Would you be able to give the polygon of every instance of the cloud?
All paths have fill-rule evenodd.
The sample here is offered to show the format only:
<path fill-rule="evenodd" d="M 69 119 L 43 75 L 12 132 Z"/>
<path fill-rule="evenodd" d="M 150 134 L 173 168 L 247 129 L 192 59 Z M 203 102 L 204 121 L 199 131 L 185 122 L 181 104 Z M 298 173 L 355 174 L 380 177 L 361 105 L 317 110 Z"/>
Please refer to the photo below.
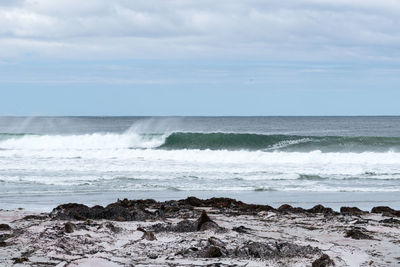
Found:
<path fill-rule="evenodd" d="M 232 0 L 204 0 L 200 1 L 182 0 L 163 1 L 159 0 L 140 0 L 136 1 L 122 0 L 109 1 L 105 0 L 42 0 L 4 1 L 0 1 L 0 58 L 21 57 L 116 58 L 248 58 L 276 60 L 366 60 L 399 60 L 400 30 L 400 2 L 395 0 L 306 0 L 272 1 L 250 0 L 246 1 Z"/>

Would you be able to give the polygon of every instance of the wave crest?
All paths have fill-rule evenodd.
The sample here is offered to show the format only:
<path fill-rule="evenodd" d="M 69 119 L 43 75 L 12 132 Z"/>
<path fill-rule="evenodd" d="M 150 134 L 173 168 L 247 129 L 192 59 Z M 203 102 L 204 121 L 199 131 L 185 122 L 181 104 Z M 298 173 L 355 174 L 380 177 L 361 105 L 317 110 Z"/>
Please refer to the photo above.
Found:
<path fill-rule="evenodd" d="M 116 149 L 152 149 L 175 150 L 187 149 L 210 150 L 245 150 L 270 152 L 274 151 L 297 152 L 308 152 L 318 150 L 322 152 L 386 152 L 390 151 L 395 152 L 400 150 L 400 137 L 356 137 L 334 136 L 308 136 L 286 135 L 270 135 L 243 133 L 208 133 L 174 132 L 170 134 L 139 134 L 131 131 L 122 134 L 110 133 L 98 133 L 79 135 L 43 135 L 21 134 L 0 134 L 0 149 L 37 150 L 49 150 L 68 149 L 75 150 Z"/>

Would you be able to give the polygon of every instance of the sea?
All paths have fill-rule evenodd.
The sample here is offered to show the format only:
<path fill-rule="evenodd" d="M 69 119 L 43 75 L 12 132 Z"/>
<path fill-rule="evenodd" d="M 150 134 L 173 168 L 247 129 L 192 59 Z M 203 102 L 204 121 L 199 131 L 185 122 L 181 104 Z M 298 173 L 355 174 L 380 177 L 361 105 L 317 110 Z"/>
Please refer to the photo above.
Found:
<path fill-rule="evenodd" d="M 395 116 L 381 117 L 37 117 L 26 117 L 0 117 L 0 209 L 14 209 L 21 208 L 33 211 L 49 211 L 59 204 L 75 202 L 91 205 L 104 205 L 125 198 L 131 199 L 148 198 L 159 200 L 179 199 L 194 196 L 201 198 L 220 197 L 230 197 L 250 203 L 266 204 L 276 207 L 284 203 L 307 208 L 319 203 L 337 210 L 342 206 L 355 206 L 365 209 L 384 205 L 400 209 L 400 117 Z"/>

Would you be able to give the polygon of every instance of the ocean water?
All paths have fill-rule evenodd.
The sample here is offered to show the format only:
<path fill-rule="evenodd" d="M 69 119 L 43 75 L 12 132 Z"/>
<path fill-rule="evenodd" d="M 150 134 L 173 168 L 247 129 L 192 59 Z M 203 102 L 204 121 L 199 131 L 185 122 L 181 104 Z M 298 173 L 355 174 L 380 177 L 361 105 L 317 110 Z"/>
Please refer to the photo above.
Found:
<path fill-rule="evenodd" d="M 88 204 L 105 204 L 120 198 L 153 198 L 161 200 L 185 197 L 191 195 L 202 197 L 222 196 L 233 197 L 249 202 L 269 204 L 275 206 L 284 203 L 307 207 L 319 202 L 335 208 L 343 205 L 354 205 L 367 208 L 377 205 L 387 205 L 400 208 L 400 117 L 0 117 L 0 209 L 10 209 L 21 207 L 32 210 L 48 210 L 61 203 L 70 202 L 80 202 Z"/>

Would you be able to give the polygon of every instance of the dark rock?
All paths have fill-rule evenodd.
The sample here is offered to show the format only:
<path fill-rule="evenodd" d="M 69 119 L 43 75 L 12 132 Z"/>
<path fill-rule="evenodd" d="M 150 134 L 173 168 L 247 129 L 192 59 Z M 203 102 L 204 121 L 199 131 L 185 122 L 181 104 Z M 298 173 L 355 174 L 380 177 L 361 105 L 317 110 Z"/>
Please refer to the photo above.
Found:
<path fill-rule="evenodd" d="M 384 219 L 378 222 L 381 222 L 379 223 L 394 224 L 400 224 L 400 220 L 392 218 L 388 218 L 390 219 Z"/>
<path fill-rule="evenodd" d="M 378 207 L 374 207 L 371 209 L 371 213 L 383 213 L 385 212 L 390 213 L 394 211 L 393 209 L 387 206 L 376 206 Z"/>
<path fill-rule="evenodd" d="M 133 215 L 128 209 L 124 207 L 114 203 L 109 205 L 101 211 L 99 209 L 99 215 L 102 219 L 106 219 L 120 221 L 129 221 L 133 220 Z"/>
<path fill-rule="evenodd" d="M 211 220 L 205 211 L 203 210 L 200 217 L 197 221 L 197 228 L 196 226 L 197 231 L 216 230 L 218 230 L 223 229 L 219 227 L 218 224 Z"/>
<path fill-rule="evenodd" d="M 0 224 L 0 231 L 10 231 L 11 229 L 11 227 L 7 224 Z"/>
<path fill-rule="evenodd" d="M 204 200 L 199 199 L 194 197 L 189 197 L 184 200 L 180 200 L 179 203 L 193 206 L 198 207 L 209 207 L 223 209 L 228 209 L 237 210 L 241 211 L 245 213 L 252 213 L 262 211 L 268 211 L 275 210 L 273 207 L 266 205 L 247 204 L 237 200 L 229 198 L 212 198 Z"/>
<path fill-rule="evenodd" d="M 70 203 L 68 204 L 64 204 L 59 206 L 54 209 L 53 210 L 51 214 L 52 216 L 62 220 L 67 220 L 71 219 L 82 220 L 92 217 L 91 214 L 90 209 L 88 206 L 81 204 L 74 203 Z"/>
<path fill-rule="evenodd" d="M 115 233 L 119 233 L 121 230 L 121 228 L 117 227 L 113 224 L 110 222 L 109 222 L 105 224 L 105 227 L 109 229 L 113 232 Z"/>
<path fill-rule="evenodd" d="M 148 231 L 147 231 L 143 233 L 142 239 L 147 239 L 145 240 L 152 241 L 157 240 L 157 239 L 154 234 L 154 232 Z"/>
<path fill-rule="evenodd" d="M 142 227 L 139 226 L 137 229 L 137 231 L 146 232 L 146 230 Z"/>
<path fill-rule="evenodd" d="M 140 227 L 138 227 L 137 230 L 143 232 L 142 239 L 145 239 L 151 241 L 157 240 L 157 238 L 155 236 L 154 232 L 150 231 L 146 231 L 144 228 Z"/>
<path fill-rule="evenodd" d="M 259 205 L 247 204 L 237 200 L 228 198 L 214 198 L 203 200 L 193 197 L 189 197 L 185 200 L 158 202 L 152 199 L 142 200 L 132 200 L 122 199 L 105 207 L 99 206 L 89 207 L 82 204 L 72 203 L 61 205 L 54 209 L 51 214 L 52 219 L 67 220 L 85 220 L 90 219 L 94 220 L 103 219 L 121 221 L 141 221 L 151 219 L 170 217 L 176 217 L 177 213 L 180 215 L 193 211 L 194 207 L 206 207 L 217 208 L 222 210 L 229 209 L 229 211 L 237 211 L 243 214 L 253 214 L 260 211 L 269 211 L 274 209 L 267 205 Z M 153 209 L 155 212 L 151 212 L 147 209 Z"/>
<path fill-rule="evenodd" d="M 216 230 L 221 230 L 221 229 L 214 221 L 211 221 L 203 223 L 198 231 Z"/>
<path fill-rule="evenodd" d="M 158 257 L 158 255 L 154 254 L 150 254 L 149 253 L 148 258 L 153 259 L 157 259 Z"/>
<path fill-rule="evenodd" d="M 335 264 L 333 260 L 326 254 L 323 254 L 320 258 L 317 259 L 312 263 L 312 267 L 321 267 L 334 266 Z"/>
<path fill-rule="evenodd" d="M 213 246 L 221 247 L 225 247 L 225 243 L 221 240 L 214 236 L 213 236 L 208 239 L 208 243 Z"/>
<path fill-rule="evenodd" d="M 206 248 L 203 255 L 204 258 L 217 258 L 222 256 L 223 255 L 220 249 L 221 248 L 219 248 L 215 246 L 211 246 L 207 248 Z"/>
<path fill-rule="evenodd" d="M 395 210 L 389 207 L 385 206 L 379 206 L 372 208 L 371 213 L 382 213 L 382 214 L 390 216 L 390 215 L 400 217 L 400 210 Z"/>
<path fill-rule="evenodd" d="M 196 223 L 192 221 L 187 220 L 183 220 L 183 221 L 178 222 L 175 228 L 174 227 L 175 232 L 193 232 L 197 230 Z"/>
<path fill-rule="evenodd" d="M 356 207 L 341 207 L 340 209 L 340 213 L 347 215 L 361 215 L 367 213 L 366 211 L 362 211 L 362 210 Z"/>
<path fill-rule="evenodd" d="M 305 213 L 306 211 L 305 209 L 297 207 L 298 208 L 291 207 L 293 206 L 286 204 L 281 205 L 277 210 L 280 212 L 289 213 Z"/>
<path fill-rule="evenodd" d="M 55 219 L 68 220 L 73 219 L 77 220 L 98 219 L 103 219 L 119 221 L 140 221 L 155 217 L 151 212 L 140 208 L 147 202 L 139 201 L 133 201 L 123 200 L 109 205 L 105 208 L 101 206 L 95 206 L 91 208 L 85 205 L 73 203 L 61 205 L 57 207 L 52 211 L 51 216 Z M 153 201 L 148 201 L 149 203 L 153 203 Z"/>
<path fill-rule="evenodd" d="M 233 227 L 232 230 L 237 232 L 240 233 L 249 233 L 249 232 L 251 229 L 244 226 L 240 226 L 238 227 Z"/>
<path fill-rule="evenodd" d="M 233 254 L 236 256 L 241 257 L 259 258 L 262 259 L 281 258 L 306 257 L 321 253 L 321 249 L 309 246 L 302 246 L 286 242 L 278 243 L 264 243 L 248 241 L 244 246 L 236 248 Z"/>
<path fill-rule="evenodd" d="M 207 214 L 206 211 L 203 210 L 200 217 L 197 222 L 197 231 L 200 231 L 202 226 L 204 226 L 202 225 L 208 222 L 212 222 L 212 221 Z"/>
<path fill-rule="evenodd" d="M 278 211 L 270 206 L 264 205 L 247 204 L 230 198 L 212 198 L 203 200 L 193 197 L 188 197 L 187 199 L 181 200 L 175 200 L 160 202 L 151 199 L 143 200 L 131 200 L 125 199 L 112 203 L 105 207 L 99 206 L 95 206 L 91 208 L 85 205 L 74 203 L 65 204 L 59 206 L 52 211 L 51 216 L 53 219 L 68 220 L 88 220 L 86 219 L 97 220 L 102 219 L 120 221 L 142 221 L 152 219 L 168 218 L 182 216 L 191 216 L 196 212 L 194 207 L 208 207 L 218 209 L 221 213 L 240 214 L 256 214 L 262 211 Z M 307 210 L 302 208 L 296 207 L 285 204 L 278 209 L 279 212 L 288 213 L 319 213 L 332 215 L 337 214 L 330 208 L 319 205 Z M 215 227 L 216 224 L 208 223 L 207 226 Z M 200 222 L 199 230 L 205 222 Z M 149 211 L 150 209 L 155 211 Z"/>
<path fill-rule="evenodd" d="M 0 241 L 0 247 L 5 247 L 9 245 L 4 241 Z"/>
<path fill-rule="evenodd" d="M 277 211 L 285 213 L 310 213 L 317 214 L 315 213 L 330 214 L 335 214 L 337 213 L 330 208 L 325 207 L 321 205 L 317 205 L 312 208 L 308 209 L 304 209 L 299 207 L 291 207 L 293 206 L 286 204 L 282 204 L 277 210 Z"/>
<path fill-rule="evenodd" d="M 307 210 L 307 212 L 312 213 L 316 213 L 331 214 L 335 214 L 335 211 L 334 213 L 333 209 L 325 207 L 321 205 L 317 205 L 312 208 Z"/>
<path fill-rule="evenodd" d="M 164 224 L 160 223 L 156 224 L 151 227 L 154 232 L 182 232 L 180 233 L 187 232 L 193 232 L 197 231 L 197 222 L 188 220 L 182 220 L 175 225 L 169 224 Z"/>
<path fill-rule="evenodd" d="M 169 223 L 166 224 L 162 223 L 158 223 L 153 225 L 152 224 L 151 228 L 154 232 L 158 233 L 159 232 L 173 232 L 173 226 Z"/>
<path fill-rule="evenodd" d="M 199 199 L 195 197 L 188 197 L 186 200 L 187 204 L 192 205 L 190 206 L 198 207 L 202 205 L 202 200 Z"/>
<path fill-rule="evenodd" d="M 73 233 L 75 228 L 75 225 L 73 223 L 69 222 L 65 223 L 64 227 L 64 231 L 67 233 Z"/>
<path fill-rule="evenodd" d="M 3 241 L 9 238 L 11 236 L 8 234 L 0 234 L 0 241 Z"/>
<path fill-rule="evenodd" d="M 365 229 L 357 228 L 352 228 L 354 229 L 347 230 L 345 233 L 345 237 L 348 237 L 359 240 L 362 239 L 372 239 L 372 237 L 364 232 L 362 231 Z"/>
<path fill-rule="evenodd" d="M 30 260 L 26 257 L 21 257 L 19 258 L 15 258 L 11 259 L 14 260 L 14 264 L 20 264 L 28 261 Z"/>
<path fill-rule="evenodd" d="M 368 224 L 369 222 L 369 220 L 365 220 L 359 219 L 354 222 L 355 225 L 362 224 Z"/>

